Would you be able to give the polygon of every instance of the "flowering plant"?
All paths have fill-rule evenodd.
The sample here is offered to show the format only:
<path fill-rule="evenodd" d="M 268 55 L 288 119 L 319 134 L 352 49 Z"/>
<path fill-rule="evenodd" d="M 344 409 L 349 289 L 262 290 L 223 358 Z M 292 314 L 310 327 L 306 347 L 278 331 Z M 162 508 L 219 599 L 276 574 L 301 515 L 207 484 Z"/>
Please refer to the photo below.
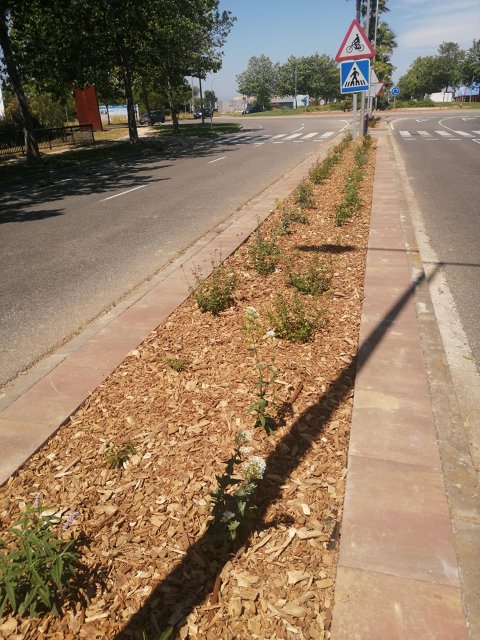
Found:
<path fill-rule="evenodd" d="M 261 479 L 265 471 L 266 463 L 261 457 L 254 455 L 247 459 L 244 458 L 250 451 L 250 447 L 246 446 L 253 438 L 248 430 L 240 430 L 235 439 L 236 446 L 233 454 L 226 462 L 226 468 L 222 476 L 216 476 L 218 486 L 216 490 L 210 494 L 212 499 L 212 520 L 211 525 L 217 538 L 223 541 L 234 541 L 241 524 L 255 508 L 251 501 L 257 485 L 255 481 Z"/>

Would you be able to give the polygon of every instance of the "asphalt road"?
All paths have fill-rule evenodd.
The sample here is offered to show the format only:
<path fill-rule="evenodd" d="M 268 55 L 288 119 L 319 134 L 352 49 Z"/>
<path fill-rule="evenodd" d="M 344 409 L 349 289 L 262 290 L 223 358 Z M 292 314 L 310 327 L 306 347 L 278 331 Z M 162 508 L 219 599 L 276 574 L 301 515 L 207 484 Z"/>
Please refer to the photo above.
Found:
<path fill-rule="evenodd" d="M 0 265 L 2 276 L 0 283 L 0 387 L 72 336 L 212 229 L 323 144 L 347 124 L 344 113 L 337 116 L 269 118 L 258 117 L 241 119 L 245 127 L 238 135 L 225 135 L 221 140 L 196 142 L 186 151 L 117 161 L 47 178 L 40 183 L 27 183 L 4 189 L 0 198 Z"/>
<path fill-rule="evenodd" d="M 480 113 L 463 111 L 459 113 L 450 112 L 396 115 L 391 117 L 392 128 L 397 146 L 403 157 L 410 183 L 420 207 L 431 246 L 437 256 L 454 300 L 478 370 L 480 370 L 480 204 L 478 183 L 480 174 Z"/>

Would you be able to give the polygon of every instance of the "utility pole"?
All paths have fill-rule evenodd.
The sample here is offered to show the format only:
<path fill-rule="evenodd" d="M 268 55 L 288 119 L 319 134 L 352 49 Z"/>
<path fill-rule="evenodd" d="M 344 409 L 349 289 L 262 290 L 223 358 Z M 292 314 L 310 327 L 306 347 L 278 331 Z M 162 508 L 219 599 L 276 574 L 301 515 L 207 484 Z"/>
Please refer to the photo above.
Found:
<path fill-rule="evenodd" d="M 366 134 L 365 128 L 366 130 L 365 123 L 365 107 L 366 99 L 365 92 L 362 92 L 361 99 L 361 104 L 360 127 L 360 136 L 362 137 Z M 365 32 L 368 40 L 369 36 L 370 11 L 371 0 L 367 0 L 367 11 L 365 25 Z M 369 93 L 370 91 L 370 77 L 369 79 Z"/>

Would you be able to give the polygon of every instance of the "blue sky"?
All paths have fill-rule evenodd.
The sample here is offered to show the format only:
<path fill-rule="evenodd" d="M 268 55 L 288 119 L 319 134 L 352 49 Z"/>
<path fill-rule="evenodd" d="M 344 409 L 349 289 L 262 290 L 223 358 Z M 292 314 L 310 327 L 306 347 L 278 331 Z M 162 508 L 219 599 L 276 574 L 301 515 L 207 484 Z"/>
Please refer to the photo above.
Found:
<path fill-rule="evenodd" d="M 237 95 L 236 75 L 245 70 L 251 56 L 265 54 L 274 62 L 284 63 L 290 55 L 304 56 L 319 52 L 334 57 L 355 14 L 355 0 L 220 0 L 220 9 L 231 11 L 237 19 L 224 47 L 223 69 L 218 73 L 209 75 L 204 85 L 205 89 L 213 89 L 219 99 L 227 99 Z M 396 34 L 398 45 L 391 60 L 397 68 L 393 77 L 396 82 L 417 56 L 435 54 L 442 41 L 455 41 L 463 48 L 470 48 L 473 39 L 480 40 L 480 0 L 389 0 L 390 13 L 384 15 L 385 20 Z"/>

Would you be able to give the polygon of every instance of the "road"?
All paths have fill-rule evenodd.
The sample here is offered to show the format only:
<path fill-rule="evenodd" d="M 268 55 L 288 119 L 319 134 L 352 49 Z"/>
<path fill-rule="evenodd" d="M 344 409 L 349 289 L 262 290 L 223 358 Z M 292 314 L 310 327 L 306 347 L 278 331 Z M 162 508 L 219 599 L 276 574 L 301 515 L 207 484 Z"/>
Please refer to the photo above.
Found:
<path fill-rule="evenodd" d="M 433 252 L 440 264 L 449 289 L 452 295 L 475 362 L 480 372 L 480 231 L 479 214 L 480 210 L 478 181 L 480 173 L 480 114 L 474 111 L 449 112 L 390 115 L 392 129 L 395 141 L 404 161 L 409 181 L 421 210 L 426 232 Z"/>
<path fill-rule="evenodd" d="M 89 168 L 49 177 L 41 183 L 18 185 L 3 190 L 0 200 L 0 266 L 2 273 L 0 289 L 0 388 L 104 312 L 242 206 L 323 144 L 346 126 L 345 114 L 335 116 L 270 118 L 258 117 L 240 119 L 245 128 L 236 135 L 225 135 L 220 141 L 200 140 L 188 150 L 94 165 Z"/>

